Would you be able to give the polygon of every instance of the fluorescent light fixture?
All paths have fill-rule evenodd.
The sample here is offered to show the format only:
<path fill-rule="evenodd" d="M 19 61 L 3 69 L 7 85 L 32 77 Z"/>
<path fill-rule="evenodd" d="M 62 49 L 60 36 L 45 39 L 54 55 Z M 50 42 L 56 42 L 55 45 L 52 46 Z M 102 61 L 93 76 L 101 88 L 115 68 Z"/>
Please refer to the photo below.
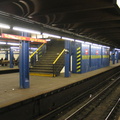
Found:
<path fill-rule="evenodd" d="M 10 26 L 9 25 L 0 23 L 0 28 L 10 29 Z"/>
<path fill-rule="evenodd" d="M 20 27 L 13 27 L 13 30 L 21 31 L 24 32 L 36 34 L 41 34 L 41 32 L 33 30 Z"/>
<path fill-rule="evenodd" d="M 116 0 L 116 3 L 119 8 L 120 8 L 120 0 Z"/>
<path fill-rule="evenodd" d="M 84 42 L 84 41 L 79 40 L 75 40 L 75 42 L 85 43 Z"/>
<path fill-rule="evenodd" d="M 51 39 L 46 39 L 46 41 L 51 41 Z"/>
<path fill-rule="evenodd" d="M 114 49 L 116 50 L 120 50 L 120 49 L 116 48 Z"/>
<path fill-rule="evenodd" d="M 0 44 L 6 44 L 6 42 L 0 42 Z"/>
<path fill-rule="evenodd" d="M 61 36 L 53 35 L 54 34 L 43 33 L 42 35 L 46 36 L 47 37 L 60 38 L 61 38 Z"/>
<path fill-rule="evenodd" d="M 91 44 L 93 43 L 87 42 L 84 43 L 87 44 Z"/>
<path fill-rule="evenodd" d="M 8 45 L 12 45 L 19 46 L 19 43 L 7 43 Z"/>
<path fill-rule="evenodd" d="M 102 47 L 102 45 L 97 45 L 100 47 Z"/>
<path fill-rule="evenodd" d="M 33 47 L 28 49 L 32 50 L 37 50 L 39 48 L 35 48 L 34 49 Z"/>
<path fill-rule="evenodd" d="M 94 42 L 92 45 L 97 46 L 101 47 L 97 44 L 94 44 Z"/>
<path fill-rule="evenodd" d="M 74 39 L 65 37 L 62 37 L 62 39 L 72 41 L 74 41 Z"/>

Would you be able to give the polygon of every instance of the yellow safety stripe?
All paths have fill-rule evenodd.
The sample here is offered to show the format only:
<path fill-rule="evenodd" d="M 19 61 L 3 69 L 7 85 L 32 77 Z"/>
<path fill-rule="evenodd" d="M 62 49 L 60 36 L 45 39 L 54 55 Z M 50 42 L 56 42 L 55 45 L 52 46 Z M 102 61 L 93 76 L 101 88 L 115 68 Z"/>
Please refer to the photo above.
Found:
<path fill-rule="evenodd" d="M 77 62 L 77 65 L 80 65 L 81 63 L 82 62 Z"/>
<path fill-rule="evenodd" d="M 77 57 L 76 62 L 77 62 L 76 65 L 77 65 L 76 68 L 76 72 L 80 72 L 81 70 L 81 47 L 79 47 L 75 50 L 77 50 L 76 55 L 77 53 L 76 59 Z"/>
<path fill-rule="evenodd" d="M 103 58 L 109 58 L 109 55 L 103 55 Z"/>
<path fill-rule="evenodd" d="M 76 71 L 78 72 L 82 71 L 80 70 L 80 69 Z"/>
<path fill-rule="evenodd" d="M 77 54 L 80 54 L 82 52 L 78 51 Z"/>
<path fill-rule="evenodd" d="M 81 68 L 81 66 L 77 66 L 77 69 Z"/>
<path fill-rule="evenodd" d="M 82 59 L 89 59 L 89 55 L 82 55 Z"/>
<path fill-rule="evenodd" d="M 100 57 L 101 59 L 101 55 L 91 55 L 91 59 L 100 59 Z M 90 55 L 82 55 L 82 59 L 84 60 L 85 59 L 89 59 Z M 109 55 L 103 55 L 102 57 L 105 58 L 109 58 Z"/>
<path fill-rule="evenodd" d="M 101 58 L 101 55 L 91 55 L 91 59 L 97 59 Z"/>
<path fill-rule="evenodd" d="M 77 58 L 81 57 L 81 55 L 77 55 Z"/>
<path fill-rule="evenodd" d="M 80 46 L 79 48 L 78 46 L 77 51 L 80 50 Z"/>

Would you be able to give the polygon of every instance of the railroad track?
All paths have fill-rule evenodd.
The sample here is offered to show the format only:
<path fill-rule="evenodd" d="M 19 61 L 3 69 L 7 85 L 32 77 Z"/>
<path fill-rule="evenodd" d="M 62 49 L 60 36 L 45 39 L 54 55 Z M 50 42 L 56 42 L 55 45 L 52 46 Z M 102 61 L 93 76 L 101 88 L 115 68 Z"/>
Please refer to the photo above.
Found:
<path fill-rule="evenodd" d="M 120 77 L 118 76 L 120 72 L 118 72 L 102 82 L 94 87 L 74 98 L 65 104 L 50 112 L 49 113 L 42 116 L 36 119 L 39 120 L 58 120 L 56 119 L 61 120 L 59 119 L 66 120 L 71 120 L 75 119 L 77 120 L 81 120 L 87 117 L 101 102 L 101 101 L 105 99 L 108 94 L 109 96 L 109 94 L 118 84 Z M 61 118 L 61 116 L 63 116 L 66 112 L 67 114 L 66 109 L 71 109 L 74 105 L 75 107 L 77 102 L 80 103 L 85 103 L 81 105 L 80 106 L 77 110 L 73 112 L 69 115 L 66 116 L 68 117 Z M 96 93 L 96 91 L 98 91 L 99 89 L 99 93 Z M 103 88 L 104 85 L 104 90 Z M 87 102 L 86 100 L 87 98 Z"/>
<path fill-rule="evenodd" d="M 94 111 L 95 108 L 108 96 L 111 92 L 118 84 L 120 80 L 120 77 L 119 77 L 116 79 L 110 84 L 105 88 L 102 90 L 96 95 L 89 100 L 87 101 L 89 102 L 87 102 L 82 106 L 66 118 L 64 119 L 67 120 L 82 120 L 86 118 L 92 111 Z M 110 116 L 106 116 L 108 117 L 105 119 L 108 120 L 110 119 L 106 119 L 108 118 L 113 115 L 113 112 L 115 111 L 111 111 L 109 115 Z"/>
<path fill-rule="evenodd" d="M 118 98 L 118 100 L 115 102 L 114 106 L 110 109 L 109 113 L 107 115 L 104 120 L 115 120 L 115 119 L 118 119 L 118 117 L 120 117 L 120 98 Z M 117 114 L 117 113 L 119 113 Z M 119 114 L 119 115 L 118 114 Z"/>

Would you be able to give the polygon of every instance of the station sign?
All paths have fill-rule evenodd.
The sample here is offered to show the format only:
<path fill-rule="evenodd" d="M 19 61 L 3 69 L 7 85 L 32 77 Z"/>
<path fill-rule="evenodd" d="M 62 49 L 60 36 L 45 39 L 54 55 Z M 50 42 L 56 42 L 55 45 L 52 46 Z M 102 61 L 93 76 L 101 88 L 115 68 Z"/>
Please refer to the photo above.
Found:
<path fill-rule="evenodd" d="M 9 34 L 6 34 L 2 33 L 1 37 L 2 35 L 2 38 L 12 39 L 19 40 L 29 41 L 34 42 L 47 43 L 47 41 L 43 39 L 39 39 L 28 37 L 21 36 Z"/>

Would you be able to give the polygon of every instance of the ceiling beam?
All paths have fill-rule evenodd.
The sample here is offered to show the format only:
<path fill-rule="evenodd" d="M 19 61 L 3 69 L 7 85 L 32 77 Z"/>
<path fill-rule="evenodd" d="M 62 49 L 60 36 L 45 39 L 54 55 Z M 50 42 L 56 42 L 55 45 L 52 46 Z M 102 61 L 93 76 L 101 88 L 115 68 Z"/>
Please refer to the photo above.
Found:
<path fill-rule="evenodd" d="M 37 17 L 37 15 L 40 16 L 38 15 L 49 14 L 64 13 L 69 13 L 78 12 L 85 11 L 96 10 L 110 8 L 114 8 L 114 4 L 110 1 L 100 0 L 63 0 L 65 1 L 59 0 L 60 1 L 52 0 L 41 0 L 41 2 L 42 6 L 43 6 L 39 12 L 39 13 L 36 14 Z"/>

